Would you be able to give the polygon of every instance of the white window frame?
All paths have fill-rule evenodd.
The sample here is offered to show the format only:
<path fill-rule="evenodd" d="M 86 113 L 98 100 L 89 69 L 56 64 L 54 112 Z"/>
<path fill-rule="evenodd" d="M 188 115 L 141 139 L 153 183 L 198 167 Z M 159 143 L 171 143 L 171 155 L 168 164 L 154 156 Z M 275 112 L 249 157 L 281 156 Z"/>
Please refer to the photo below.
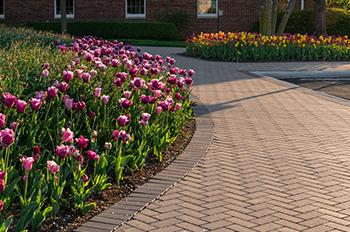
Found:
<path fill-rule="evenodd" d="M 55 19 L 59 19 L 61 18 L 61 14 L 57 14 L 57 0 L 54 0 L 54 17 Z M 73 14 L 66 14 L 67 19 L 74 19 L 75 11 L 75 0 L 73 0 Z"/>
<path fill-rule="evenodd" d="M 128 14 L 128 5 L 127 0 L 125 0 L 125 17 L 128 19 L 144 19 L 146 18 L 147 6 L 147 0 L 144 0 L 144 13 L 142 14 Z"/>
<path fill-rule="evenodd" d="M 3 14 L 0 14 L 0 19 L 4 19 L 5 17 L 5 0 L 1 0 L 0 1 L 2 1 L 3 7 Z"/>
<path fill-rule="evenodd" d="M 305 1 L 303 0 L 301 0 L 301 10 L 304 10 L 305 6 Z"/>
<path fill-rule="evenodd" d="M 203 14 L 199 13 L 199 0 L 197 0 L 197 18 L 218 18 L 219 11 L 218 7 L 219 9 L 219 0 L 216 0 L 216 11 L 215 13 L 211 13 L 207 14 L 209 13 Z"/>

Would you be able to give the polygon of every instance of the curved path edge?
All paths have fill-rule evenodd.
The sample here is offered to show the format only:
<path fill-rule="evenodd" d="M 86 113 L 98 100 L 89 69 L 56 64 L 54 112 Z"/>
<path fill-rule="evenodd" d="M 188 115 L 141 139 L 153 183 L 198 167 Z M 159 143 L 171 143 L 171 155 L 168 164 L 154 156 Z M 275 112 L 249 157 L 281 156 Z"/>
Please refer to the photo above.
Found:
<path fill-rule="evenodd" d="M 214 124 L 208 109 L 205 105 L 203 105 L 197 97 L 192 95 L 192 99 L 198 104 L 192 108 L 196 118 L 196 129 L 191 141 L 185 149 L 170 165 L 154 176 L 146 183 L 137 188 L 137 189 L 128 196 L 113 205 L 73 231 L 80 232 L 105 232 L 115 230 L 134 217 L 134 216 L 169 190 L 177 183 L 190 173 L 192 169 L 196 167 L 199 161 L 204 157 L 207 152 L 209 147 L 212 142 L 214 133 Z"/>

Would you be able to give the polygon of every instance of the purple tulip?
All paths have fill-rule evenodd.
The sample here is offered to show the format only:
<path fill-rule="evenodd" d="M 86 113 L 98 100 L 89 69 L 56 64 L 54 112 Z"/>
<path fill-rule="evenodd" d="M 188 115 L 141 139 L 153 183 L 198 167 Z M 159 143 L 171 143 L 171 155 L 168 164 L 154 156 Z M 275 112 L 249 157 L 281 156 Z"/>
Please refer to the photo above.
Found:
<path fill-rule="evenodd" d="M 7 92 L 2 95 L 3 97 L 3 102 L 7 108 L 12 108 L 15 104 L 17 100 L 17 98 L 13 95 Z"/>

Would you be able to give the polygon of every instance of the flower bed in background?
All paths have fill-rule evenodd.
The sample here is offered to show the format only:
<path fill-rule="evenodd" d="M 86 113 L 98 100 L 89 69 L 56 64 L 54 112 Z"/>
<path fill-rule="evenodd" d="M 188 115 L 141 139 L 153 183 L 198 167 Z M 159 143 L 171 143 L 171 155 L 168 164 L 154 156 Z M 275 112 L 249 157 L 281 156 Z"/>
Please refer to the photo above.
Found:
<path fill-rule="evenodd" d="M 91 37 L 85 37 L 78 39 L 74 39 L 70 45 L 58 44 L 56 49 L 39 42 L 32 44 L 21 40 L 6 44 L 0 48 L 0 77 L 2 100 L 0 107 L 0 205 L 1 229 L 12 228 L 18 232 L 24 229 L 37 230 L 45 220 L 59 214 L 62 209 L 72 209 L 78 213 L 86 213 L 97 205 L 88 198 L 110 187 L 113 182 L 118 184 L 124 176 L 142 168 L 146 159 L 151 155 L 161 162 L 163 152 L 175 139 L 187 121 L 192 118 L 191 104 L 189 97 L 194 71 L 182 69 L 175 66 L 175 59 L 141 52 L 118 41 L 108 41 Z M 14 35 L 22 31 L 4 28 L 11 31 L 9 38 L 18 38 Z"/>
<path fill-rule="evenodd" d="M 243 32 L 227 33 L 219 32 L 221 33 L 203 33 L 196 35 L 189 39 L 186 53 L 190 56 L 199 57 L 204 59 L 241 62 L 248 61 L 339 61 L 350 60 L 350 41 L 347 36 L 321 36 L 317 37 L 313 36 L 297 34 L 286 34 L 279 36 L 266 36 L 256 33 Z"/>

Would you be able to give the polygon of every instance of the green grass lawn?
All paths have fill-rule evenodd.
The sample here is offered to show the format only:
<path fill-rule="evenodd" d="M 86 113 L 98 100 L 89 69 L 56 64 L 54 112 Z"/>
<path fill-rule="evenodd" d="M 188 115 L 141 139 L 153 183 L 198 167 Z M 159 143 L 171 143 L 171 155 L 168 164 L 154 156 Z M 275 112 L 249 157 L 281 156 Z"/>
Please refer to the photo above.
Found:
<path fill-rule="evenodd" d="M 186 42 L 184 41 L 167 41 L 149 40 L 131 39 L 119 39 L 117 40 L 122 41 L 130 44 L 136 46 L 152 46 L 169 47 L 186 47 Z"/>

